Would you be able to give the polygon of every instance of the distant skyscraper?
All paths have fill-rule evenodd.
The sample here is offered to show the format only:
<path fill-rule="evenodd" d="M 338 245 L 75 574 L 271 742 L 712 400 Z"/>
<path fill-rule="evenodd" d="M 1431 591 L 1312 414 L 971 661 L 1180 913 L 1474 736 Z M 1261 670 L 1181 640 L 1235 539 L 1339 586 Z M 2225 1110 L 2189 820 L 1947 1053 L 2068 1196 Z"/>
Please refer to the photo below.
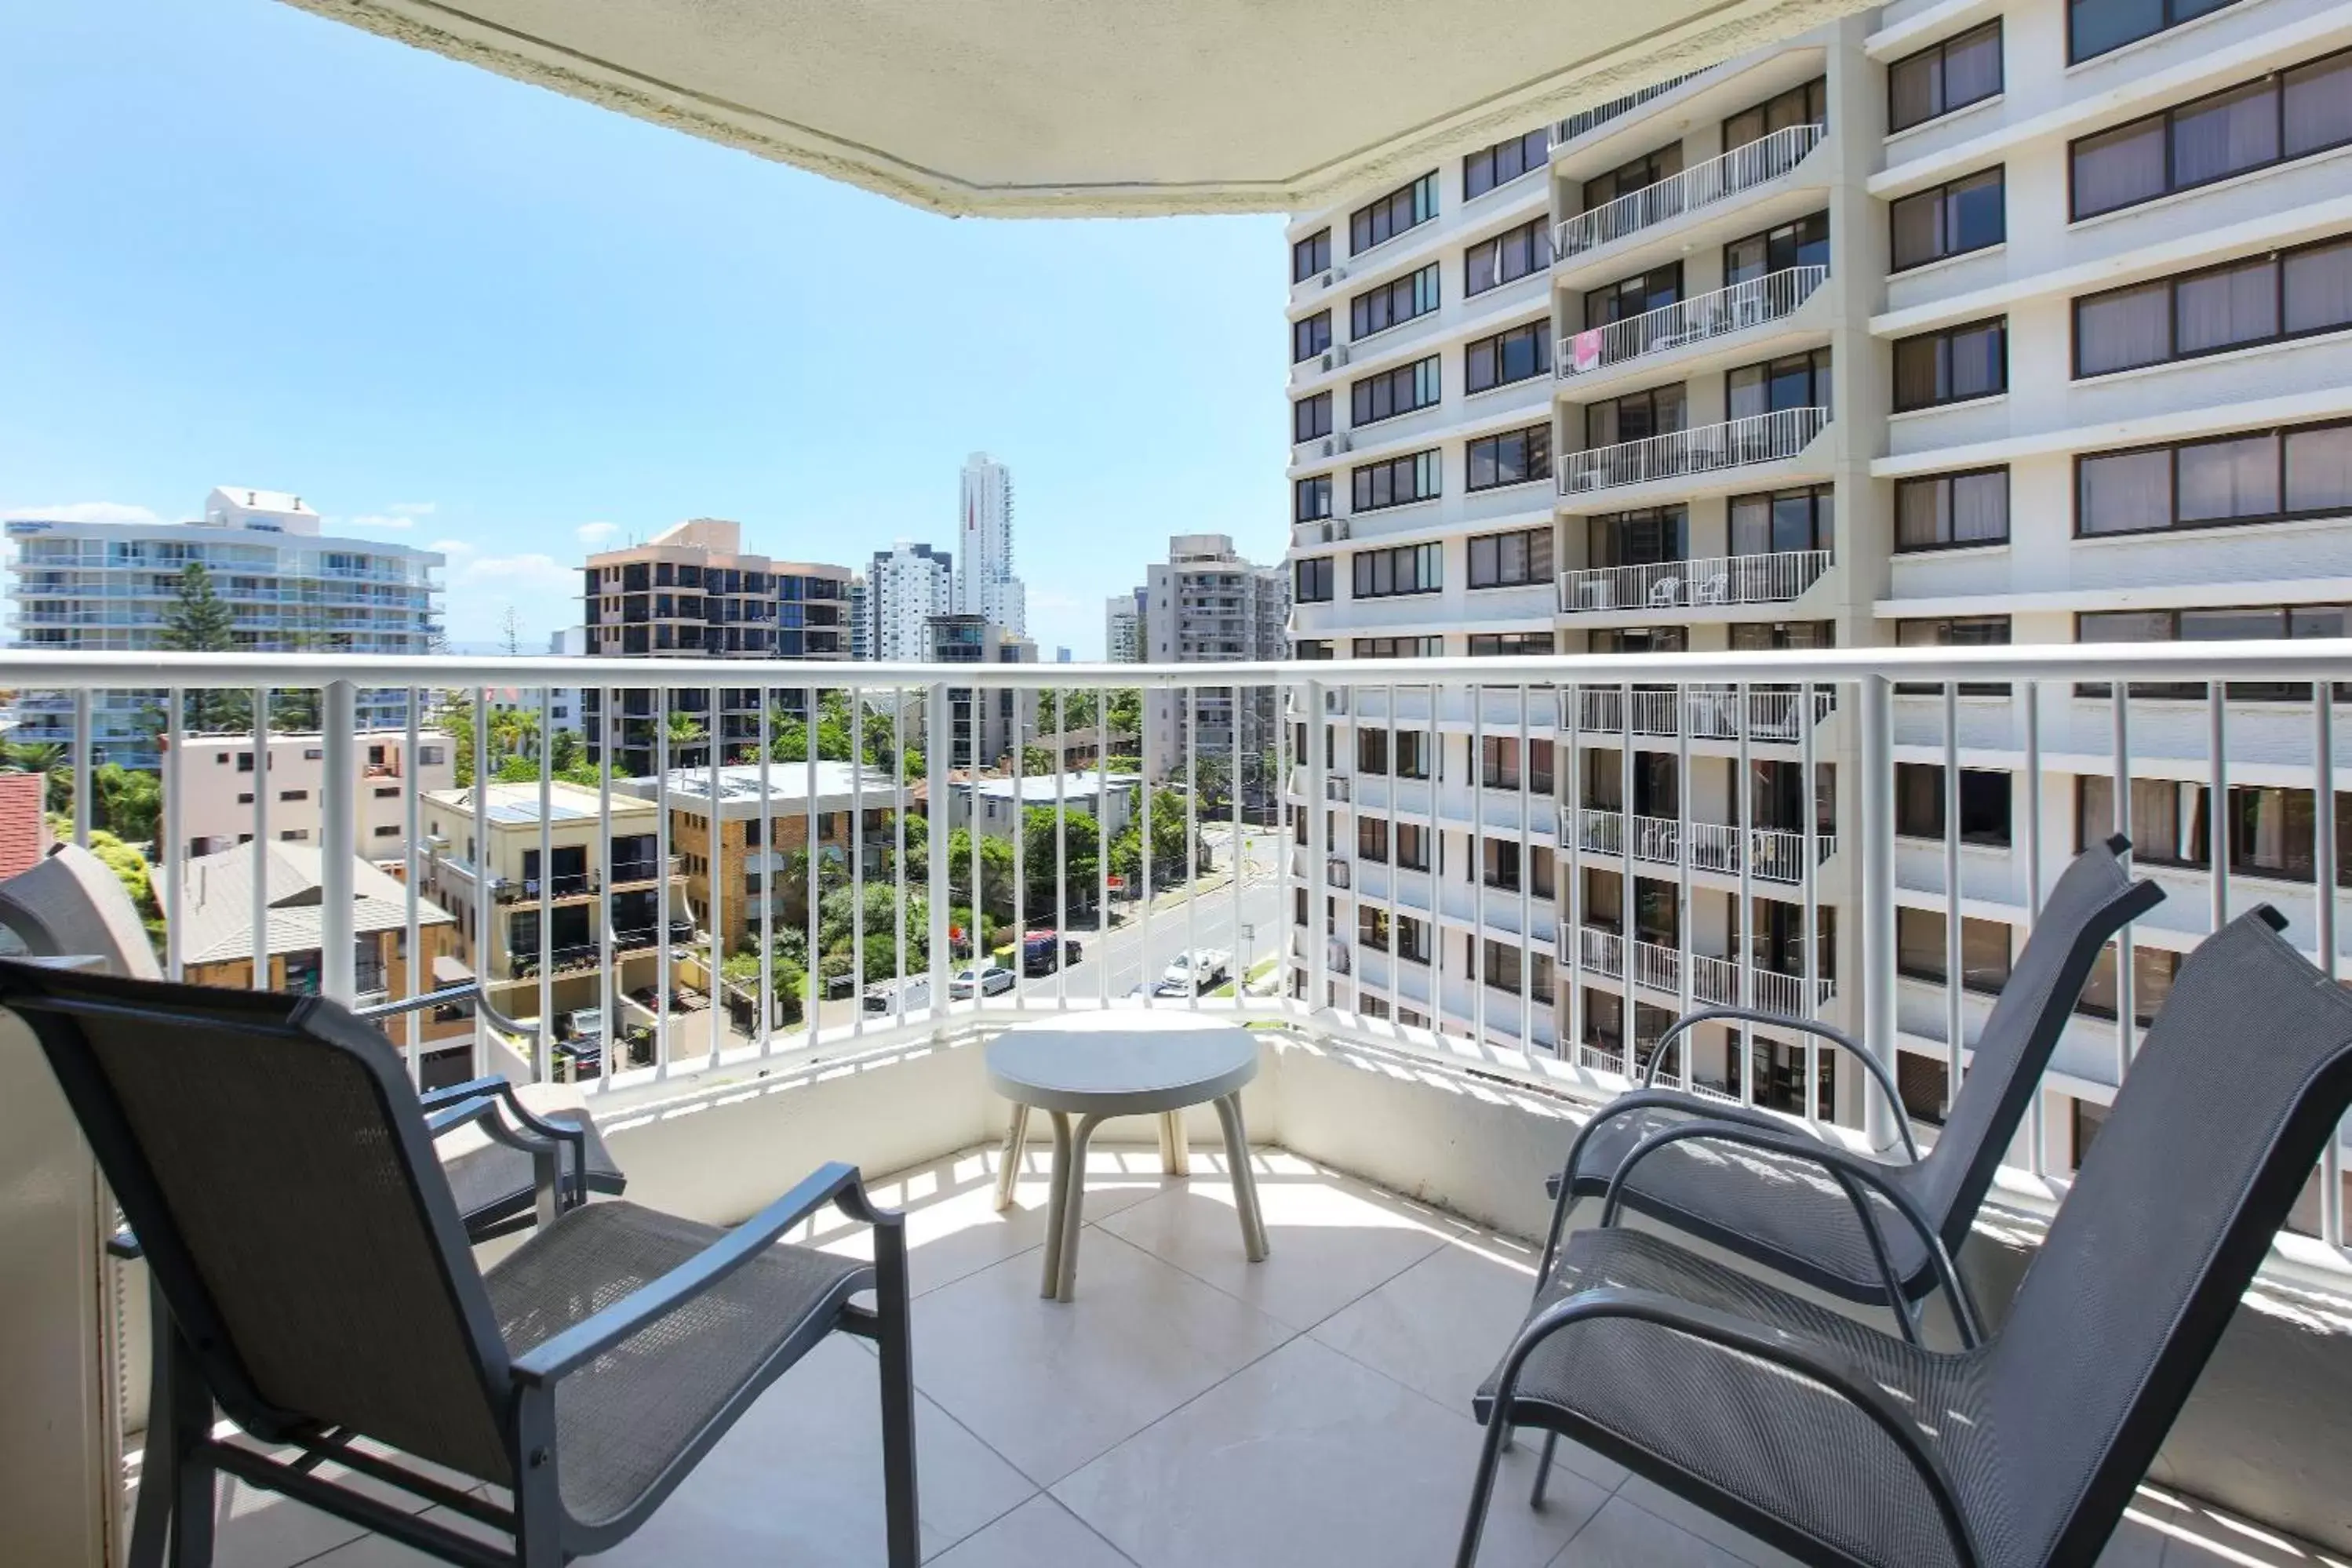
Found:
<path fill-rule="evenodd" d="M 1147 639 L 1145 621 L 1146 589 L 1139 587 L 1108 598 L 1106 603 L 1106 663 L 1144 663 Z"/>
<path fill-rule="evenodd" d="M 1069 647 L 1057 645 L 1055 651 L 1055 662 L 1059 664 L 1068 664 L 1074 662 L 1073 652 Z"/>
<path fill-rule="evenodd" d="M 867 579 L 861 574 L 852 576 L 848 596 L 850 641 L 849 656 L 854 662 L 872 659 L 872 613 Z"/>
<path fill-rule="evenodd" d="M 911 540 L 899 539 L 889 551 L 876 551 L 866 572 L 869 612 L 868 657 L 876 660 L 920 662 L 930 657 L 931 643 L 928 622 L 931 617 L 952 612 L 954 580 L 950 555 Z"/>
<path fill-rule="evenodd" d="M 1025 635 L 1025 589 L 1014 572 L 1013 487 L 1009 469 L 982 452 L 970 455 L 961 472 L 958 570 L 954 581 L 954 607 L 956 614 L 982 616 L 1017 637 Z"/>

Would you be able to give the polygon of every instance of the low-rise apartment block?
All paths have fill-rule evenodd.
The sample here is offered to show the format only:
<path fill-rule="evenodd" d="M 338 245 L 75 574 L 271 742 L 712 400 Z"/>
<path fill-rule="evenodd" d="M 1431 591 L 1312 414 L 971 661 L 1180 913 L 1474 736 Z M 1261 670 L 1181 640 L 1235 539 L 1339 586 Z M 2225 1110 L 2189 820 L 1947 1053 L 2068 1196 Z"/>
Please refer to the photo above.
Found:
<path fill-rule="evenodd" d="M 184 737 L 177 776 L 181 798 L 169 800 L 173 773 L 165 771 L 166 810 L 173 810 L 190 855 L 202 856 L 252 841 L 257 825 L 271 841 L 315 844 L 320 842 L 325 768 L 325 740 L 318 734 L 272 734 L 257 771 L 253 736 L 244 733 Z M 407 852 L 405 780 L 413 777 L 421 791 L 446 790 L 456 781 L 452 741 L 439 731 L 420 731 L 413 757 L 403 730 L 365 732 L 353 738 L 362 763 L 353 808 L 360 854 L 374 861 L 397 860 Z"/>

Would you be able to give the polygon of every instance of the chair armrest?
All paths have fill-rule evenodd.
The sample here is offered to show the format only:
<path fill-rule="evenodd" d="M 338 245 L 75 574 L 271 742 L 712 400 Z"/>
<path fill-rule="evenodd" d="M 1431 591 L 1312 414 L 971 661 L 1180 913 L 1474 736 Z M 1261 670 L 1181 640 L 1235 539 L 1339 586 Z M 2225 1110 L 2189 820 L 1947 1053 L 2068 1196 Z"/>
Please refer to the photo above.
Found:
<path fill-rule="evenodd" d="M 820 1167 L 787 1193 L 693 1258 L 512 1361 L 511 1375 L 518 1384 L 537 1386 L 555 1381 L 705 1291 L 770 1247 L 782 1234 L 830 1202 L 863 1223 L 894 1228 L 904 1224 L 901 1213 L 875 1207 L 866 1195 L 858 1168 L 834 1161 Z"/>
<path fill-rule="evenodd" d="M 586 1202 L 586 1133 L 577 1124 L 557 1122 L 531 1111 L 521 1100 L 514 1085 L 504 1075 L 490 1075 L 420 1094 L 420 1103 L 427 1110 L 454 1100 L 470 1101 L 478 1098 L 502 1107 L 524 1131 L 570 1152 L 575 1191 L 572 1196 L 572 1206 Z M 495 1117 L 486 1129 L 496 1141 L 535 1154 L 539 1144 L 522 1140 Z M 478 1115 L 445 1124 L 428 1115 L 428 1132 L 433 1137 L 479 1119 Z"/>
<path fill-rule="evenodd" d="M 1605 1320 L 1641 1322 L 1786 1369 L 1822 1385 L 1865 1415 L 1895 1444 L 1931 1496 L 1962 1568 L 1977 1568 L 1982 1560 L 1948 1472 L 1937 1453 L 1921 1440 L 1910 1417 L 1867 1369 L 1830 1343 L 1763 1325 L 1657 1291 L 1618 1287 L 1603 1287 L 1573 1294 L 1544 1310 L 1523 1327 L 1506 1356 L 1498 1376 L 1490 1422 L 1507 1421 L 1517 1380 L 1528 1356 L 1550 1335 L 1577 1323 Z"/>
<path fill-rule="evenodd" d="M 1886 1065 L 1851 1037 L 1826 1024 L 1758 1009 L 1725 1006 L 1701 1009 L 1679 1018 L 1661 1034 L 1643 1081 L 1644 1088 L 1652 1086 L 1675 1037 L 1697 1024 L 1709 1021 L 1736 1020 L 1776 1026 L 1822 1038 L 1853 1057 L 1877 1083 L 1886 1098 L 1909 1160 L 1916 1165 L 1922 1156 L 1893 1074 Z"/>
<path fill-rule="evenodd" d="M 1655 1132 L 1631 1150 L 1612 1179 L 1601 1222 L 1604 1226 L 1613 1224 L 1627 1177 L 1643 1158 L 1677 1142 L 1697 1140 L 1739 1145 L 1817 1165 L 1835 1176 L 1851 1199 L 1886 1282 L 1890 1304 L 1909 1336 L 1913 1331 L 1901 1284 L 1895 1276 L 1875 1217 L 1859 1188 L 1867 1187 L 1885 1199 L 1916 1231 L 1949 1300 L 1964 1345 L 1972 1349 L 1982 1343 L 1981 1319 L 1943 1241 L 1909 1194 L 1889 1180 L 1874 1163 L 1840 1148 L 1784 1132 L 1721 1121 L 1695 1121 Z"/>

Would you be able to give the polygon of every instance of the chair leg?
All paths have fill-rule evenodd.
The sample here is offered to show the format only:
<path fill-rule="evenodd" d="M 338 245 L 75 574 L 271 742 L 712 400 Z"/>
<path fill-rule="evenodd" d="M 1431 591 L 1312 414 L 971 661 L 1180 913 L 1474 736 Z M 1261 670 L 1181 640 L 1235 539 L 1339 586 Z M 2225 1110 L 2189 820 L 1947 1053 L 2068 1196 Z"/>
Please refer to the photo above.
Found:
<path fill-rule="evenodd" d="M 151 1321 L 151 1382 L 146 1431 L 141 1468 L 141 1481 L 126 1561 L 127 1568 L 164 1568 L 176 1476 L 171 1368 L 174 1337 L 169 1310 L 151 1274 L 149 1296 Z"/>
<path fill-rule="evenodd" d="M 168 1423 L 173 1453 L 170 1469 L 171 1568 L 209 1568 L 213 1559 L 215 1512 L 215 1469 L 207 1452 L 213 1416 L 212 1400 L 193 1353 L 175 1329 L 171 1334 Z"/>
<path fill-rule="evenodd" d="M 916 1568 L 920 1560 L 914 1393 L 911 1371 L 910 1302 L 903 1222 L 876 1228 L 877 1333 L 885 1490 L 887 1568 Z"/>
<path fill-rule="evenodd" d="M 1031 1106 L 1022 1103 L 1015 1103 L 1011 1106 L 1008 1134 L 1002 1156 L 994 1207 L 1000 1213 L 1012 1207 L 1016 1184 L 1025 1146 Z"/>
<path fill-rule="evenodd" d="M 1072 1137 L 1070 1161 L 1071 1173 L 1063 1205 L 1061 1245 L 1058 1255 L 1058 1276 L 1053 1296 L 1065 1303 L 1073 1300 L 1084 1205 L 1084 1164 L 1089 1139 L 1105 1118 L 1089 1113 L 1079 1119 Z"/>
<path fill-rule="evenodd" d="M 1547 1488 L 1559 1440 L 1558 1432 L 1547 1432 L 1539 1453 L 1538 1466 L 1530 1494 L 1530 1508 L 1540 1510 L 1544 1506 Z"/>
<path fill-rule="evenodd" d="M 1213 1103 L 1224 1133 L 1245 1254 L 1250 1262 L 1262 1261 L 1271 1249 L 1262 1216 L 1238 1093 L 1220 1098 Z"/>
<path fill-rule="evenodd" d="M 1512 1427 L 1498 1408 L 1487 1422 L 1463 1532 L 1456 1556 L 1456 1568 L 1474 1568 L 1505 1441 Z"/>
<path fill-rule="evenodd" d="M 513 1445 L 510 1454 L 515 1478 L 511 1501 L 515 1522 L 514 1561 L 518 1568 L 562 1568 L 564 1554 L 562 1534 L 563 1512 L 557 1476 L 558 1453 L 551 1389 L 544 1387 L 524 1390 L 516 1410 Z"/>
<path fill-rule="evenodd" d="M 1043 1296 L 1051 1299 L 1057 1295 L 1064 1231 L 1063 1221 L 1072 1185 L 1072 1130 L 1068 1113 L 1058 1111 L 1048 1112 L 1052 1124 L 1054 1151 L 1045 1246 Z"/>

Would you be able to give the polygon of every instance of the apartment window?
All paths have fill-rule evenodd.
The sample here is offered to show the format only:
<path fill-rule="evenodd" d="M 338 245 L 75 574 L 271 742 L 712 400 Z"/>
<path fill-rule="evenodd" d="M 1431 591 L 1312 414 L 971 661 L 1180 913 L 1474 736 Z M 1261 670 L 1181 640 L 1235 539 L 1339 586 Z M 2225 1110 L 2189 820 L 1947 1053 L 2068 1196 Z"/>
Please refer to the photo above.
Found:
<path fill-rule="evenodd" d="M 1328 227 L 1295 242 L 1292 246 L 1292 282 L 1296 284 L 1331 268 L 1331 233 Z"/>
<path fill-rule="evenodd" d="M 1831 402 L 1831 351 L 1827 347 L 1733 370 L 1726 377 L 1727 417 L 1735 420 L 1806 407 L 1829 408 Z"/>
<path fill-rule="evenodd" d="M 2311 882 L 2317 863 L 2314 791 L 2306 789 L 2239 786 L 2231 788 L 2225 816 L 2231 873 L 2284 881 Z M 2130 831 L 2137 857 L 2194 868 L 2209 865 L 2210 841 L 2207 830 L 2210 798 L 2207 788 L 2178 781 L 2132 779 Z M 2110 779 L 2085 776 L 2078 780 L 2080 831 L 2085 843 L 2116 830 L 2112 818 L 2113 786 Z M 2339 886 L 2352 881 L 2352 795 L 2336 795 L 2336 881 Z M 2144 836 L 2155 846 L 2147 855 L 2138 849 Z"/>
<path fill-rule="evenodd" d="M 1292 361 L 1296 363 L 1314 358 L 1328 350 L 1331 343 L 1331 313 L 1328 308 L 1293 323 Z"/>
<path fill-rule="evenodd" d="M 1374 951 L 1386 952 L 1389 946 L 1389 923 L 1386 910 L 1369 904 L 1359 904 L 1357 941 L 1360 946 Z"/>
<path fill-rule="evenodd" d="M 253 792 L 239 792 L 236 798 L 237 803 L 241 805 L 249 805 L 253 803 L 255 798 Z"/>
<path fill-rule="evenodd" d="M 1463 157 L 1463 185 L 1465 200 L 1474 199 L 1490 190 L 1543 167 L 1548 160 L 1550 130 L 1547 125 Z"/>
<path fill-rule="evenodd" d="M 2068 0 L 2068 64 L 2079 63 L 2166 30 L 2229 5 L 2234 0 Z"/>
<path fill-rule="evenodd" d="M 2070 143 L 2071 216 L 2079 220 L 2352 142 L 2352 49 L 2189 101 Z"/>
<path fill-rule="evenodd" d="M 1465 298 L 1474 297 L 1549 267 L 1550 256 L 1548 218 L 1538 217 L 1471 246 L 1464 252 Z"/>
<path fill-rule="evenodd" d="M 1800 551 L 1832 549 L 1835 527 L 1833 488 L 1827 485 L 1771 493 L 1734 497 L 1729 503 L 1731 553 L 1737 557 Z"/>
<path fill-rule="evenodd" d="M 1549 423 L 1543 423 L 1467 442 L 1466 446 L 1466 489 L 1475 492 L 1549 478 L 1551 475 Z M 1474 581 L 1472 586 L 1491 586 Z"/>
<path fill-rule="evenodd" d="M 1437 497 L 1442 486 L 1441 453 L 1434 449 L 1353 468 L 1351 472 L 1352 510 L 1358 513 L 1410 504 Z"/>
<path fill-rule="evenodd" d="M 2083 612 L 2076 617 L 2077 641 L 2087 643 L 2147 643 L 2343 637 L 2352 623 L 2352 606 L 2312 604 L 2291 606 L 2258 606 L 2168 611 Z M 2231 682 L 2227 693 L 2233 700 L 2308 702 L 2312 695 L 2307 682 Z M 2200 682 L 2133 682 L 2130 695 L 2203 701 L 2208 688 Z M 2080 683 L 2075 689 L 2078 695 L 2105 698 L 2111 690 L 2105 684 Z M 2339 701 L 2352 695 L 2338 685 Z"/>
<path fill-rule="evenodd" d="M 1330 392 L 1327 391 L 1294 402 L 1294 443 L 1300 443 L 1329 435 L 1332 431 L 1332 400 Z"/>
<path fill-rule="evenodd" d="M 250 773 L 254 771 L 254 754 L 248 751 L 236 753 L 236 770 L 240 773 Z"/>
<path fill-rule="evenodd" d="M 1443 657 L 1443 637 L 1434 635 L 1417 637 L 1372 637 L 1353 639 L 1350 656 L 1360 659 L 1405 659 Z"/>
<path fill-rule="evenodd" d="M 1472 537 L 1468 541 L 1469 588 L 1475 589 L 1549 583 L 1552 571 L 1552 531 L 1548 526 L 1530 529 Z"/>
<path fill-rule="evenodd" d="M 1351 385 L 1351 427 L 1360 427 L 1434 405 L 1441 398 L 1440 357 L 1433 354 L 1417 361 L 1356 381 Z"/>
<path fill-rule="evenodd" d="M 1433 261 L 1418 270 L 1355 296 L 1350 301 L 1351 340 L 1360 340 L 1438 309 L 1440 303 L 1440 265 Z"/>
<path fill-rule="evenodd" d="M 1465 345 L 1465 391 L 1473 393 L 1548 374 L 1551 369 L 1549 320 L 1539 319 Z"/>
<path fill-rule="evenodd" d="M 1332 494 L 1331 475 L 1326 474 L 1303 477 L 1294 483 L 1295 520 L 1303 522 L 1325 519 L 1331 516 Z"/>
<path fill-rule="evenodd" d="M 375 799 L 396 799 L 402 791 L 398 785 L 376 787 L 373 792 Z"/>
<path fill-rule="evenodd" d="M 2004 922 L 1961 917 L 1961 984 L 1966 990 L 1996 995 L 2010 977 L 2011 928 Z M 1896 910 L 1898 973 L 1907 977 L 1941 984 L 1947 980 L 1946 917 L 1942 912 L 1904 906 Z"/>
<path fill-rule="evenodd" d="M 1742 147 L 1773 132 L 1806 124 L 1825 125 L 1827 118 L 1825 77 L 1790 89 L 1725 120 L 1721 126 L 1721 145 L 1727 150 Z"/>
<path fill-rule="evenodd" d="M 1585 182 L 1582 193 L 1582 207 L 1588 211 L 1678 174 L 1682 169 L 1681 145 L 1678 140 Z"/>
<path fill-rule="evenodd" d="M 2135 1019 L 2143 1026 L 2152 1025 L 2168 996 L 2181 960 L 2180 953 L 2136 945 L 2133 953 L 2133 992 Z M 2108 943 L 2098 955 L 2073 1011 L 2112 1021 L 2117 1014 L 2116 945 Z"/>
<path fill-rule="evenodd" d="M 2352 422 L 2273 429 L 2122 451 L 2081 455 L 2076 461 L 2076 533 L 2090 536 L 2273 521 L 2338 512 L 2352 505 Z"/>
<path fill-rule="evenodd" d="M 1521 884 L 1522 847 L 1517 839 L 1482 838 L 1482 882 L 1488 887 L 1509 892 L 1519 891 Z M 1517 789 L 1515 761 L 1508 780 L 1498 784 L 1491 771 L 1485 779 L 1486 787 L 1491 789 Z"/>
<path fill-rule="evenodd" d="M 1892 204 L 1892 267 L 1898 271 L 1998 245 L 2005 240 L 2004 170 L 1996 167 L 1900 199 Z"/>
<path fill-rule="evenodd" d="M 1467 653 L 1474 657 L 1499 657 L 1548 655 L 1556 652 L 1554 633 L 1548 632 L 1538 632 L 1497 633 L 1474 633 L 1469 636 Z"/>
<path fill-rule="evenodd" d="M 1426 872 L 1429 868 L 1428 853 L 1429 830 L 1423 825 L 1398 821 L 1394 826 L 1395 863 L 1402 869 Z"/>
<path fill-rule="evenodd" d="M 1333 643 L 1328 639 L 1300 639 L 1291 643 L 1293 660 L 1313 662 L 1332 660 L 1335 656 Z"/>
<path fill-rule="evenodd" d="M 382 838 L 396 836 L 401 831 L 399 824 L 383 824 L 373 828 L 373 832 L 375 837 Z"/>
<path fill-rule="evenodd" d="M 1829 216 L 1825 210 L 1728 243 L 1724 248 L 1724 280 L 1727 287 L 1798 267 L 1828 265 L 1829 256 Z"/>
<path fill-rule="evenodd" d="M 310 792 L 306 789 L 286 789 L 278 792 L 278 799 L 281 801 L 292 801 L 308 800 Z"/>
<path fill-rule="evenodd" d="M 2006 392 L 2006 319 L 2001 318 L 1944 329 L 1900 340 L 1894 345 L 1895 407 L 1897 412 L 1923 409 Z"/>
<path fill-rule="evenodd" d="M 2081 378 L 2352 328 L 2352 239 L 2337 239 L 2081 298 L 2074 302 L 2074 376 Z"/>
<path fill-rule="evenodd" d="M 1385 818 L 1358 816 L 1356 852 L 1359 859 L 1384 862 L 1389 860 L 1388 839 L 1388 823 Z"/>
<path fill-rule="evenodd" d="M 1442 546 L 1435 543 L 1356 551 L 1352 558 L 1353 596 L 1360 599 L 1439 591 L 1442 585 Z"/>
<path fill-rule="evenodd" d="M 1591 652 L 1604 654 L 1626 654 L 1687 652 L 1688 646 L 1686 628 L 1676 627 L 1644 627 L 1597 630 L 1590 634 Z"/>
<path fill-rule="evenodd" d="M 1584 296 L 1583 324 L 1588 329 L 1605 326 L 1675 304 L 1682 298 L 1682 267 L 1679 260 L 1589 291 Z"/>
<path fill-rule="evenodd" d="M 1905 647 L 1958 647 L 2008 645 L 2011 641 L 2011 619 L 2006 615 L 1901 620 L 1897 624 L 1897 645 Z M 2005 696 L 2010 693 L 2006 682 L 1963 682 L 1958 685 L 1958 695 Z M 1897 683 L 1894 690 L 1904 695 L 1938 695 L 1942 687 L 1935 683 Z"/>
<path fill-rule="evenodd" d="M 1294 600 L 1298 602 L 1326 602 L 1333 600 L 1333 574 L 1334 558 L 1327 556 L 1297 559 L 1294 563 Z"/>
<path fill-rule="evenodd" d="M 319 761 L 323 759 L 323 747 L 306 747 L 303 752 L 303 759 L 309 761 Z"/>
<path fill-rule="evenodd" d="M 1357 773 L 1384 777 L 1388 773 L 1389 731 L 1375 729 L 1361 729 L 1357 732 Z"/>
<path fill-rule="evenodd" d="M 2137 778 L 2130 780 L 2128 830 L 2136 862 L 2201 869 L 2210 864 L 2208 793 L 2205 786 L 2179 780 Z M 2077 843 L 2084 849 L 2124 829 L 2115 818 L 2113 780 L 2106 776 L 2079 776 L 2076 780 Z"/>
<path fill-rule="evenodd" d="M 1733 651 L 1782 651 L 1795 649 L 1831 648 L 1836 646 L 1834 623 L 1830 622 L 1734 622 L 1728 629 L 1728 647 Z"/>
<path fill-rule="evenodd" d="M 1968 844 L 2005 847 L 2011 842 L 2011 780 L 2008 771 L 1962 768 L 1959 777 L 1959 841 Z M 1900 835 L 1941 841 L 1946 832 L 1944 773 L 1940 765 L 1897 763 L 1895 767 L 1895 832 Z"/>
<path fill-rule="evenodd" d="M 1426 922 L 1401 915 L 1396 924 L 1399 957 L 1426 966 L 1432 962 L 1429 925 Z"/>
<path fill-rule="evenodd" d="M 2003 89 L 2001 23 L 1998 18 L 1892 63 L 1888 68 L 1888 124 L 1890 132 L 1898 132 L 2000 94 Z"/>
<path fill-rule="evenodd" d="M 1898 480 L 1895 486 L 1895 548 L 1900 552 L 2007 542 L 2009 536 L 2009 473 L 2001 467 Z"/>
<path fill-rule="evenodd" d="M 1394 736 L 1393 752 L 1395 777 L 1426 780 L 1430 776 L 1429 765 L 1431 738 L 1427 733 L 1420 731 L 1397 731 Z"/>
<path fill-rule="evenodd" d="M 1679 431 L 1685 427 L 1686 411 L 1685 389 L 1679 382 L 1586 405 L 1587 447 L 1601 447 Z"/>
<path fill-rule="evenodd" d="M 1355 211 L 1350 216 L 1350 255 L 1360 254 L 1438 215 L 1438 174 L 1433 171 Z"/>
<path fill-rule="evenodd" d="M 1685 507 L 1676 506 L 1598 515 L 1587 518 L 1587 563 L 1593 568 L 1657 564 L 1687 559 L 1687 515 Z"/>

